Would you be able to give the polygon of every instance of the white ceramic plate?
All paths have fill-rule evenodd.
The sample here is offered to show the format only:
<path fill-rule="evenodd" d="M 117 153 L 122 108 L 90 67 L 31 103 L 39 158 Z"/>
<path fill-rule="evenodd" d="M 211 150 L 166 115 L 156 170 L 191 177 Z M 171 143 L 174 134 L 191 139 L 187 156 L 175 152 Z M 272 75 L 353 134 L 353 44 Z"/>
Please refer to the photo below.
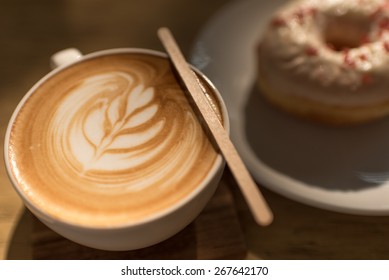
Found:
<path fill-rule="evenodd" d="M 346 213 L 369 215 L 389 215 L 389 118 L 367 125 L 350 128 L 330 128 L 307 123 L 284 114 L 263 102 L 255 83 L 256 70 L 255 55 L 255 46 L 271 14 L 285 0 L 241 0 L 231 2 L 214 16 L 205 26 L 194 46 L 190 60 L 212 80 L 223 96 L 228 108 L 231 121 L 231 138 L 255 179 L 264 186 L 287 197 L 303 203 L 325 209 Z"/>

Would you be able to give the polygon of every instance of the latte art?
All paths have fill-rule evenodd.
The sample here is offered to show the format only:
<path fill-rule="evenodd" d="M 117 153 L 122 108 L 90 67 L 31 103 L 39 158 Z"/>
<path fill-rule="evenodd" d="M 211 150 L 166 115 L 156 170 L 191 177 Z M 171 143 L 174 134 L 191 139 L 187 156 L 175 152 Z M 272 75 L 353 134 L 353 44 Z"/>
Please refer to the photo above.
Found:
<path fill-rule="evenodd" d="M 111 72 L 90 77 L 70 93 L 68 97 L 61 103 L 48 130 L 53 131 L 52 138 L 52 151 L 57 161 L 67 165 L 86 179 L 94 182 L 98 186 L 111 188 L 116 187 L 124 187 L 128 190 L 135 191 L 151 186 L 157 182 L 161 182 L 159 187 L 169 184 L 187 172 L 183 170 L 191 166 L 191 161 L 196 160 L 197 148 L 194 142 L 202 132 L 196 124 L 197 120 L 175 101 L 171 100 L 165 106 L 177 113 L 166 115 L 160 110 L 162 105 L 156 97 L 154 88 L 135 83 L 133 77 L 126 73 L 120 72 Z M 164 160 L 158 161 L 168 155 L 168 150 L 184 130 L 187 130 L 188 140 L 176 147 L 175 153 Z M 143 172 L 149 175 L 140 177 Z"/>
<path fill-rule="evenodd" d="M 55 75 L 36 89 L 20 111 L 11 132 L 9 154 L 14 176 L 27 196 L 54 217 L 84 225 L 105 226 L 133 222 L 169 207 L 191 193 L 205 176 L 218 157 L 192 110 L 179 83 L 172 72 L 168 61 L 164 58 L 141 54 L 105 56 L 85 61 L 68 68 Z M 209 87 L 208 97 L 220 116 L 220 107 Z"/>
<path fill-rule="evenodd" d="M 166 120 L 156 118 L 159 106 L 156 102 L 154 88 L 146 88 L 142 85 L 134 85 L 134 80 L 129 74 L 118 72 L 113 72 L 89 77 L 63 101 L 54 117 L 49 130 L 56 131 L 53 135 L 53 145 L 55 145 L 58 158 L 64 158 L 66 163 L 91 180 L 100 181 L 99 175 L 107 178 L 111 183 L 110 187 L 122 183 L 118 174 L 130 174 L 127 169 L 136 168 L 146 164 L 151 159 L 162 149 L 149 147 L 156 142 L 162 142 L 169 139 L 157 138 L 162 131 Z M 129 176 L 123 176 L 123 184 L 128 185 Z M 139 182 L 135 185 L 131 185 L 132 190 L 143 183 Z"/>

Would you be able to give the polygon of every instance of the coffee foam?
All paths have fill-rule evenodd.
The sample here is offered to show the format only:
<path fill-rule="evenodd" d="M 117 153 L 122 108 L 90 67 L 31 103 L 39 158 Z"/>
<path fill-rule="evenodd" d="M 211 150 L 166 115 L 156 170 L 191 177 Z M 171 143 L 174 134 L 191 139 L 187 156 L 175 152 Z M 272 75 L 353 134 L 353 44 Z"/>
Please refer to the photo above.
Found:
<path fill-rule="evenodd" d="M 89 226 L 110 226 L 134 222 L 168 208 L 193 192 L 215 162 L 217 154 L 203 131 L 170 67 L 168 59 L 142 54 L 122 54 L 105 56 L 88 60 L 65 69 L 39 86 L 21 108 L 10 133 L 9 156 L 13 176 L 20 186 L 23 193 L 41 209 L 64 221 Z M 217 108 L 220 117 L 220 107 L 212 95 L 212 91 L 207 87 L 212 106 Z"/>

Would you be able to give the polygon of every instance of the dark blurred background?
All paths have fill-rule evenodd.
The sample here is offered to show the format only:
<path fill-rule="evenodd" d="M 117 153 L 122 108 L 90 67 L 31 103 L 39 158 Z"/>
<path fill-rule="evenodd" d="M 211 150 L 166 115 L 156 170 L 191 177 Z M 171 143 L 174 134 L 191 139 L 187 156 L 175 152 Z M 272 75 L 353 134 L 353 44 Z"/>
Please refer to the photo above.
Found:
<path fill-rule="evenodd" d="M 14 101 L 21 96 L 40 78 L 49 71 L 49 61 L 50 55 L 59 50 L 69 47 L 79 48 L 84 54 L 98 50 L 119 47 L 138 47 L 156 49 L 162 49 L 155 32 L 161 26 L 170 27 L 184 52 L 188 53 L 195 37 L 199 30 L 205 23 L 227 0 L 198 1 L 183 0 L 40 0 L 0 0 L 0 86 L 1 102 L 10 99 Z"/>

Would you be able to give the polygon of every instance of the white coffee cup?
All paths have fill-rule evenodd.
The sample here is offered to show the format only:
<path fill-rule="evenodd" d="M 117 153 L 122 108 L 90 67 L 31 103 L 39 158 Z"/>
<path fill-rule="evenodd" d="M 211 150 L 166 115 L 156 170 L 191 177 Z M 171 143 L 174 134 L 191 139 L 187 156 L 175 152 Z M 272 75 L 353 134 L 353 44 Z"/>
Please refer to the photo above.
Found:
<path fill-rule="evenodd" d="M 63 74 L 74 66 L 106 56 L 132 54 L 137 53 L 162 58 L 167 60 L 167 56 L 163 53 L 152 50 L 125 48 L 101 51 L 86 55 L 82 55 L 77 49 L 67 49 L 52 55 L 51 64 L 54 70 L 44 77 L 36 84 L 31 89 L 24 97 L 15 110 L 10 120 L 6 134 L 4 151 L 5 164 L 10 180 L 26 206 L 37 218 L 54 231 L 73 241 L 86 246 L 106 250 L 129 250 L 143 248 L 163 241 L 180 231 L 195 219 L 203 209 L 214 193 L 221 178 L 225 163 L 221 155 L 216 156 L 205 176 L 189 194 L 173 204 L 143 218 L 126 222 L 121 221 L 114 225 L 104 224 L 91 225 L 87 223 L 73 222 L 69 219 L 61 218 L 61 211 L 57 209 L 55 215 L 46 209 L 44 201 L 39 199 L 39 191 L 32 196 L 24 184 L 23 172 L 40 172 L 28 169 L 28 163 L 24 169 L 15 170 L 20 162 L 13 156 L 16 150 L 22 154 L 21 148 L 14 148 L 14 142 L 12 137 L 19 137 L 14 135 L 13 129 L 19 125 L 19 117 L 25 110 L 26 105 L 34 96 L 39 89 L 51 82 L 52 78 Z M 212 91 L 220 107 L 220 111 L 225 129 L 229 131 L 229 122 L 226 107 L 219 92 L 205 76 L 193 67 L 196 72 Z M 40 143 L 36 145 L 31 145 L 30 150 L 42 148 Z M 57 198 L 53 193 L 52 200 L 61 199 L 60 190 Z M 25 136 L 29 137 L 27 131 Z M 42 173 L 46 171 L 41 168 Z"/>

